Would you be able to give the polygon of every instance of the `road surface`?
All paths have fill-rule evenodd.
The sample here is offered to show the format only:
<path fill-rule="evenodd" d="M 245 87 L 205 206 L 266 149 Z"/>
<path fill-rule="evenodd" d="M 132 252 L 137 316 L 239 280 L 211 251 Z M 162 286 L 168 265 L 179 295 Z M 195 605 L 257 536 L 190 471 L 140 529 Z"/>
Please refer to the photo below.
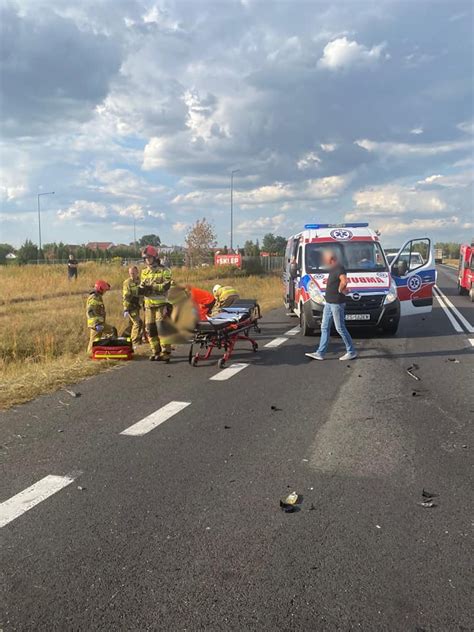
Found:
<path fill-rule="evenodd" d="M 223 380 L 211 379 L 219 373 L 215 365 L 190 368 L 184 348 L 170 366 L 136 361 L 78 384 L 79 398 L 60 391 L 1 414 L 0 439 L 2 464 L 0 490 L 4 526 L 0 530 L 2 592 L 0 630 L 108 630 L 240 630 L 373 630 L 442 632 L 473 630 L 472 593 L 472 516 L 474 305 L 455 293 L 455 272 L 440 266 L 438 280 L 443 308 L 436 299 L 432 315 L 406 320 L 395 337 L 356 335 L 359 358 L 351 363 L 337 361 L 343 347 L 335 337 L 327 361 L 318 363 L 304 357 L 317 340 L 294 334 L 295 321 L 278 309 L 265 317 L 257 355 L 243 349 L 233 361 L 246 365 Z M 279 498 L 294 490 L 304 497 L 298 512 L 286 515 L 279 509 Z M 423 489 L 432 494 L 434 507 L 422 507 Z M 418 382 L 405 371 L 415 363 Z"/>

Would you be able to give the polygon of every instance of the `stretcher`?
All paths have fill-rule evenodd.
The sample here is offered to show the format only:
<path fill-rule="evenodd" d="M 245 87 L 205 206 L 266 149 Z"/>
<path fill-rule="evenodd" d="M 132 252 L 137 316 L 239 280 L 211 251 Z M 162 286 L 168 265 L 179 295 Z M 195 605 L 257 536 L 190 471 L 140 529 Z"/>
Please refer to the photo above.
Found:
<path fill-rule="evenodd" d="M 260 308 L 256 300 L 246 299 L 240 299 L 230 307 L 224 309 L 216 315 L 205 320 L 198 322 L 194 331 L 194 335 L 189 352 L 189 363 L 195 367 L 200 361 L 209 359 L 215 349 L 225 351 L 218 361 L 219 368 L 224 368 L 227 362 L 231 357 L 235 346 L 238 341 L 244 341 L 251 345 L 254 352 L 258 351 L 258 343 L 250 335 L 251 330 L 260 333 L 258 321 L 261 316 Z M 198 347 L 196 353 L 194 347 Z"/>

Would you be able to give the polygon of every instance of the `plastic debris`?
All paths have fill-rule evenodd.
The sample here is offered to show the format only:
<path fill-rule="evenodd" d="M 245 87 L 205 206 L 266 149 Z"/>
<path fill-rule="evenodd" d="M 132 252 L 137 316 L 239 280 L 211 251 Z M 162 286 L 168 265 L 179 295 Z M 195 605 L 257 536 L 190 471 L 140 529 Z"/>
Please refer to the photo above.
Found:
<path fill-rule="evenodd" d="M 294 491 L 285 497 L 280 500 L 280 506 L 282 510 L 286 513 L 290 513 L 294 512 L 299 511 L 299 507 L 296 506 L 301 502 L 301 497 Z"/>
<path fill-rule="evenodd" d="M 316 508 L 314 504 L 312 502 L 311 505 L 308 510 L 308 511 L 312 511 L 316 510 Z"/>
<path fill-rule="evenodd" d="M 76 398 L 77 398 L 81 396 L 81 394 L 82 393 L 73 391 L 71 390 L 65 389 L 63 390 L 71 396 L 71 397 Z"/>
<path fill-rule="evenodd" d="M 282 411 L 282 409 L 277 407 L 278 406 L 272 405 L 271 406 L 271 410 L 274 411 Z"/>
<path fill-rule="evenodd" d="M 421 378 L 415 374 L 413 373 L 413 369 L 417 370 L 419 368 L 418 365 L 412 365 L 406 369 L 406 371 L 411 377 L 417 381 L 420 381 Z"/>
<path fill-rule="evenodd" d="M 85 491 L 86 489 L 86 487 L 81 486 L 77 486 L 77 489 L 80 491 Z"/>
<path fill-rule="evenodd" d="M 64 432 L 63 429 L 58 429 L 57 432 L 59 433 L 63 433 Z"/>
<path fill-rule="evenodd" d="M 460 361 L 459 360 L 455 358 L 450 357 L 446 360 L 449 362 L 456 363 L 460 363 Z"/>
<path fill-rule="evenodd" d="M 437 495 L 437 494 L 429 492 L 423 488 L 422 493 L 423 498 L 427 499 L 431 499 L 438 496 Z"/>
<path fill-rule="evenodd" d="M 425 500 L 427 501 L 422 501 L 418 504 L 421 506 L 425 508 L 432 508 L 437 506 L 437 504 L 432 500 Z"/>
<path fill-rule="evenodd" d="M 231 429 L 231 426 L 225 425 L 224 424 L 224 429 Z"/>

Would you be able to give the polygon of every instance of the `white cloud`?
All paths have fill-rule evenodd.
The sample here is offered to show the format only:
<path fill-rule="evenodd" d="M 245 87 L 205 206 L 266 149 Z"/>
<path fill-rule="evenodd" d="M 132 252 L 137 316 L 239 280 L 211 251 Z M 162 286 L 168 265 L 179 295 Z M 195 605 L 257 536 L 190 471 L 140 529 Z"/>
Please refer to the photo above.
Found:
<path fill-rule="evenodd" d="M 434 156 L 462 150 L 467 150 L 471 148 L 472 144 L 470 140 L 450 141 L 423 144 L 419 143 L 417 144 L 390 142 L 379 142 L 367 139 L 355 140 L 355 144 L 369 152 L 384 156 L 399 157 L 415 157 Z"/>
<path fill-rule="evenodd" d="M 395 218 L 389 222 L 385 222 L 375 227 L 381 232 L 382 239 L 386 236 L 394 235 L 409 234 L 412 236 L 419 236 L 421 232 L 425 233 L 429 235 L 433 232 L 438 232 L 446 230 L 448 228 L 460 228 L 464 229 L 466 227 L 458 216 L 450 216 L 452 217 L 438 218 L 415 219 L 410 222 L 399 221 L 399 218 Z"/>
<path fill-rule="evenodd" d="M 92 218 L 98 218 L 105 219 L 108 213 L 107 208 L 104 204 L 82 200 L 77 200 L 66 209 L 62 209 L 57 212 L 57 215 L 60 220 L 86 220 Z"/>
<path fill-rule="evenodd" d="M 276 233 L 283 227 L 286 221 L 286 214 L 280 213 L 273 216 L 266 216 L 244 221 L 238 224 L 237 229 L 239 233 L 252 235 L 259 234 L 263 231 Z"/>
<path fill-rule="evenodd" d="M 458 124 L 457 128 L 466 133 L 473 134 L 474 132 L 474 119 L 470 121 L 464 121 Z"/>
<path fill-rule="evenodd" d="M 321 143 L 320 146 L 323 151 L 328 153 L 332 152 L 336 150 L 338 146 L 334 143 Z"/>
<path fill-rule="evenodd" d="M 308 152 L 299 159 L 297 163 L 297 168 L 300 170 L 307 170 L 316 166 L 320 164 L 321 160 L 318 155 L 314 152 Z"/>
<path fill-rule="evenodd" d="M 423 134 L 424 131 L 423 128 L 419 127 L 417 127 L 410 130 L 410 134 L 415 135 L 419 135 Z"/>
<path fill-rule="evenodd" d="M 455 174 L 446 175 L 437 174 L 429 176 L 422 180 L 417 181 L 417 184 L 421 185 L 426 188 L 432 185 L 436 187 L 442 187 L 452 189 L 463 188 L 468 186 L 474 182 L 474 172 L 471 170 Z"/>
<path fill-rule="evenodd" d="M 422 191 L 393 184 L 388 185 L 384 185 L 356 192 L 353 196 L 353 198 L 358 216 L 364 215 L 394 215 L 417 212 L 422 213 L 442 212 L 446 209 L 446 205 L 445 201 L 441 199 L 439 195 L 430 191 Z M 349 219 L 355 219 L 352 215 Z"/>
<path fill-rule="evenodd" d="M 189 225 L 187 223 L 181 222 L 175 222 L 172 226 L 172 228 L 174 232 L 183 233 L 186 231 Z"/>
<path fill-rule="evenodd" d="M 382 54 L 386 44 L 382 43 L 369 48 L 354 41 L 348 40 L 345 36 L 336 39 L 328 43 L 324 48 L 323 55 L 318 62 L 318 67 L 333 70 L 345 68 L 349 68 L 356 65 L 363 65 L 372 64 L 382 58 Z"/>

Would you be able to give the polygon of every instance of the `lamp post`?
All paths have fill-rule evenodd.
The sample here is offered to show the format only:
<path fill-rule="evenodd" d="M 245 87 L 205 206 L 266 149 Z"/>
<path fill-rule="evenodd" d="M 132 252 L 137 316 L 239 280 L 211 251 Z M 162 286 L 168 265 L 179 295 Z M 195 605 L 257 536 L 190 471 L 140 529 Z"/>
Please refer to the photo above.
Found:
<path fill-rule="evenodd" d="M 230 247 L 231 253 L 233 250 L 233 186 L 234 174 L 240 172 L 240 169 L 236 169 L 231 171 L 231 176 L 230 199 L 230 229 L 231 227 L 230 234 Z"/>
<path fill-rule="evenodd" d="M 45 193 L 41 193 L 37 194 L 37 199 L 38 221 L 38 230 L 39 242 L 37 258 L 37 262 L 39 265 L 40 261 L 40 258 L 42 246 L 41 227 L 41 218 L 40 201 L 40 197 L 46 195 L 53 195 L 56 193 L 54 192 L 43 192 Z"/>

